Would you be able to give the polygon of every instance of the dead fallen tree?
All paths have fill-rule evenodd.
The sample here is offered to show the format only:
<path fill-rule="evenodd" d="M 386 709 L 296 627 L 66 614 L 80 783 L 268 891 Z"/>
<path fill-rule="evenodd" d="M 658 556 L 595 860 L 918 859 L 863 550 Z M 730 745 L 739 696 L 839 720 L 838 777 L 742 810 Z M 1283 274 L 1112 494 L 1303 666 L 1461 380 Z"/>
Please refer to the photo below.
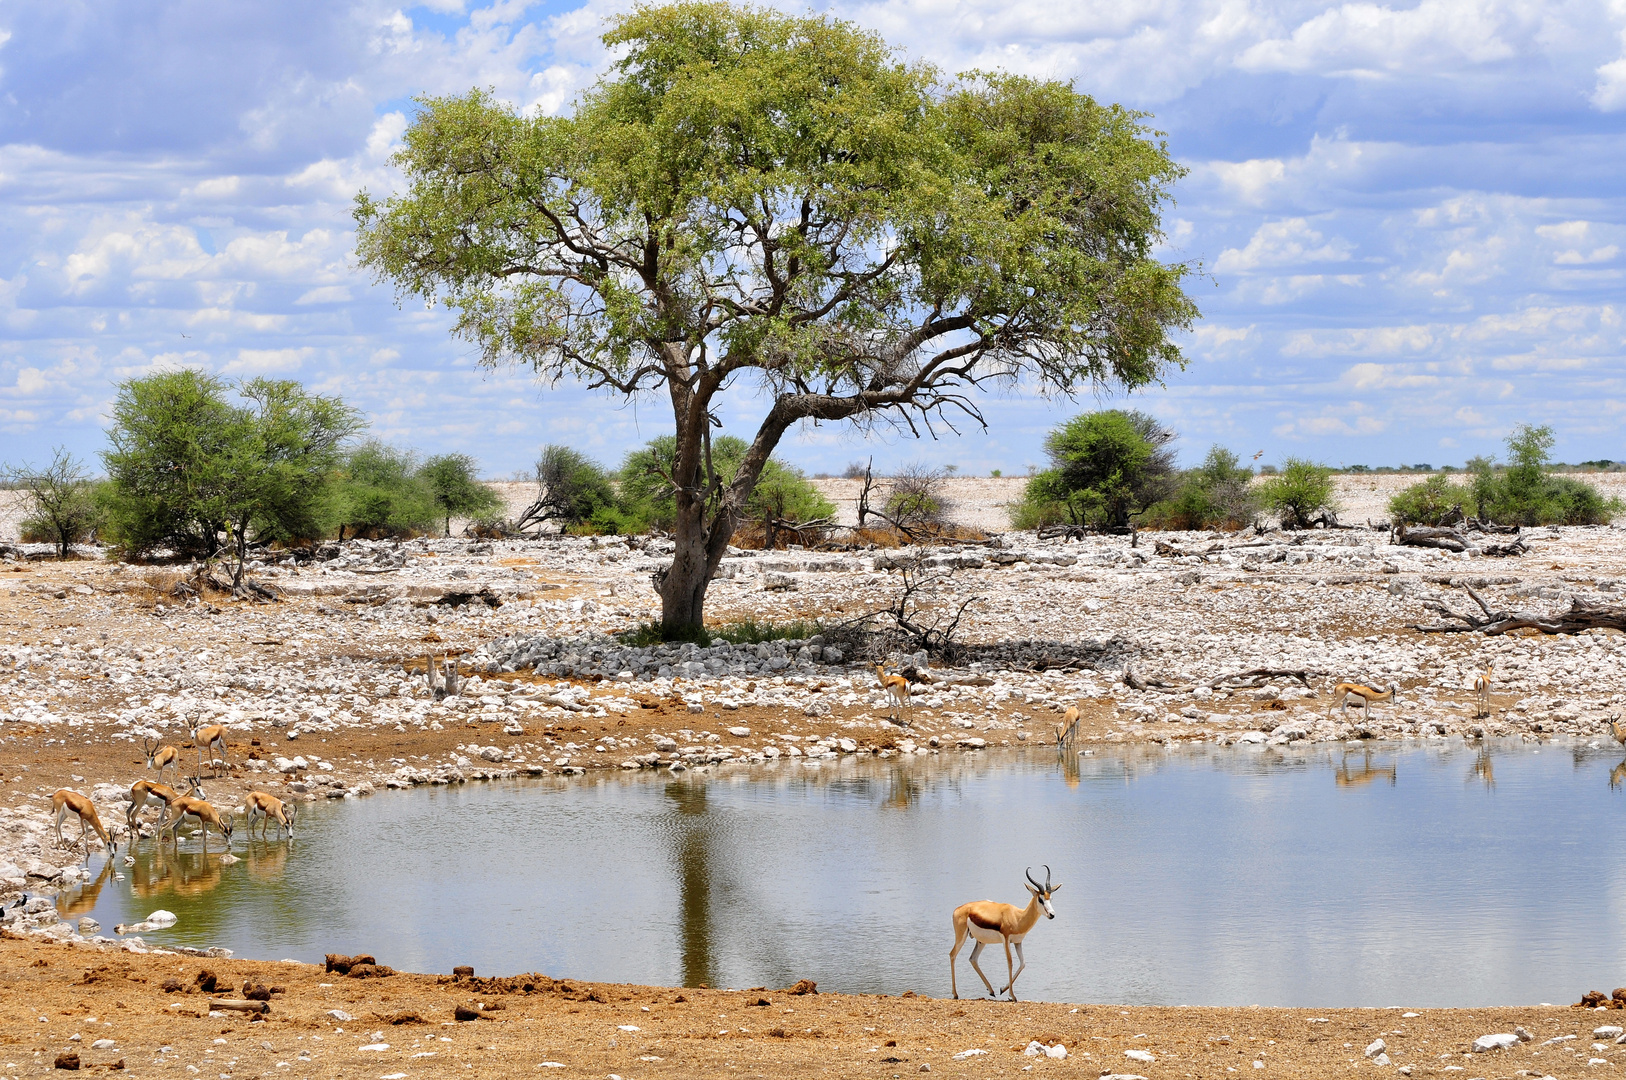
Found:
<path fill-rule="evenodd" d="M 1275 679 L 1288 678 L 1297 679 L 1305 688 L 1310 688 L 1309 680 L 1310 676 L 1322 676 L 1324 672 L 1307 669 L 1280 669 L 1263 667 L 1219 676 L 1208 683 L 1209 689 L 1219 689 L 1225 684 L 1230 683 L 1229 689 L 1241 689 L 1258 688 Z"/>
<path fill-rule="evenodd" d="M 1483 614 L 1457 610 L 1438 599 L 1424 601 L 1424 606 L 1454 621 L 1431 624 L 1412 624 L 1410 628 L 1426 633 L 1476 632 L 1498 636 L 1519 629 L 1533 629 L 1545 634 L 1573 634 L 1592 629 L 1614 629 L 1626 631 L 1626 606 L 1589 602 L 1573 596 L 1567 609 L 1554 613 L 1527 611 L 1492 610 L 1473 587 L 1463 584 L 1464 588 Z"/>
<path fill-rule="evenodd" d="M 1490 557 L 1512 557 L 1527 554 L 1528 548 L 1518 536 L 1506 543 L 1487 542 L 1475 544 L 1453 528 L 1423 526 L 1410 526 L 1400 523 L 1394 527 L 1394 538 L 1400 545 L 1439 549 L 1459 553 L 1467 551 Z M 1493 527 L 1496 532 L 1506 532 L 1499 527 Z M 1487 532 L 1492 530 L 1480 529 Z"/>

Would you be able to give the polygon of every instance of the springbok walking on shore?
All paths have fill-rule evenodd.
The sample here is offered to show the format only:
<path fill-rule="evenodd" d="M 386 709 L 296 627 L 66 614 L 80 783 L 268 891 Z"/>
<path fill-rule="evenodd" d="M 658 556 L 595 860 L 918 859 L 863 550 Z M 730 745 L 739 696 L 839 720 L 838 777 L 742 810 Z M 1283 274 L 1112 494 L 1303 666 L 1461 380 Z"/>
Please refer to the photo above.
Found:
<path fill-rule="evenodd" d="M 1014 983 L 1025 968 L 1022 945 L 1026 935 L 1036 924 L 1041 913 L 1051 919 L 1056 917 L 1049 898 L 1061 887 L 1050 883 L 1050 868 L 1046 865 L 1046 883 L 1041 887 L 1032 877 L 1030 868 L 1026 869 L 1027 888 L 1031 895 L 1030 903 L 1024 908 L 991 901 L 969 902 L 953 911 L 954 943 L 951 953 L 951 986 L 954 998 L 958 998 L 955 967 L 957 956 L 968 934 L 976 943 L 968 959 L 994 999 L 1008 991 L 1011 1001 L 1015 1002 Z M 986 944 L 1004 943 L 1009 982 L 997 993 L 976 961 Z M 1013 945 L 1019 965 L 1013 972 L 1011 952 Z"/>
<path fill-rule="evenodd" d="M 1352 695 L 1362 699 L 1363 717 L 1371 704 L 1381 701 L 1394 701 L 1398 692 L 1398 685 L 1392 681 L 1386 689 L 1380 691 L 1361 683 L 1349 682 L 1340 682 L 1334 687 L 1327 715 L 1331 718 L 1333 707 L 1341 709 L 1345 707 L 1348 697 Z"/>

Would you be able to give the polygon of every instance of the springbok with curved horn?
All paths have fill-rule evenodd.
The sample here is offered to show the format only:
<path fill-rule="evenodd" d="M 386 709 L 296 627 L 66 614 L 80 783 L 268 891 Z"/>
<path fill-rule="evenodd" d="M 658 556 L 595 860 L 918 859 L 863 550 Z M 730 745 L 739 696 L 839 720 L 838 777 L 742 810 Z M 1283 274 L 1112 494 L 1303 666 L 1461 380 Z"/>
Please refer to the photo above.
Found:
<path fill-rule="evenodd" d="M 148 737 L 143 737 L 143 745 L 146 756 L 146 767 L 151 768 L 156 768 L 158 772 L 158 781 L 162 784 L 164 771 L 168 767 L 175 766 L 178 758 L 178 751 L 174 746 L 160 745 Z"/>
<path fill-rule="evenodd" d="M 297 804 L 284 802 L 264 792 L 256 790 L 250 793 L 245 801 L 248 823 L 248 835 L 252 838 L 254 825 L 257 818 L 262 819 L 262 838 L 268 830 L 270 822 L 275 819 L 285 831 L 288 839 L 294 839 L 295 822 L 297 815 Z"/>
<path fill-rule="evenodd" d="M 95 807 L 89 798 L 71 789 L 60 789 L 52 795 L 52 806 L 55 819 L 56 835 L 59 847 L 69 847 L 61 832 L 63 821 L 70 812 L 78 816 L 81 824 L 81 841 L 85 846 L 87 862 L 89 857 L 88 830 L 94 830 L 107 847 L 109 858 L 116 854 L 117 845 L 101 822 Z"/>
<path fill-rule="evenodd" d="M 887 673 L 883 664 L 877 663 L 874 668 L 883 689 L 888 696 L 892 706 L 892 718 L 896 721 L 898 717 L 898 708 L 912 704 L 909 680 L 902 675 Z"/>
<path fill-rule="evenodd" d="M 1026 935 L 1036 924 L 1041 912 L 1049 919 L 1056 917 L 1049 898 L 1061 887 L 1050 883 L 1050 868 L 1046 865 L 1046 882 L 1042 887 L 1032 877 L 1030 867 L 1026 873 L 1030 902 L 1025 908 L 991 901 L 970 902 L 955 909 L 953 915 L 955 939 L 951 954 L 951 984 L 954 998 L 958 999 L 955 967 L 957 956 L 968 934 L 976 941 L 969 958 L 972 967 L 982 979 L 992 997 L 998 998 L 1001 993 L 1009 993 L 1011 1001 L 1015 1002 L 1014 983 L 1026 966 L 1021 946 Z M 1007 986 L 996 992 L 976 961 L 986 944 L 1004 943 L 1009 980 Z M 1011 950 L 1013 945 L 1020 965 L 1012 970 Z"/>
<path fill-rule="evenodd" d="M 138 818 L 141 811 L 148 806 L 159 807 L 159 820 L 163 820 L 174 801 L 182 796 L 174 789 L 161 783 L 143 780 L 131 785 L 131 801 L 125 812 L 131 844 L 138 836 Z M 187 777 L 187 796 L 202 799 L 206 798 L 198 777 Z"/>
<path fill-rule="evenodd" d="M 229 850 L 233 826 L 230 816 L 224 817 L 209 803 L 202 799 L 181 795 L 170 804 L 170 816 L 160 822 L 158 829 L 160 839 L 164 831 L 169 830 L 173 837 L 179 838 L 173 829 L 184 818 L 189 816 L 199 819 L 203 834 L 204 854 L 208 854 L 207 838 L 209 825 L 213 825 L 221 834 Z"/>
<path fill-rule="evenodd" d="M 1380 701 L 1395 701 L 1399 689 L 1397 683 L 1390 682 L 1386 689 L 1380 691 L 1361 683 L 1349 682 L 1338 682 L 1333 691 L 1327 714 L 1330 720 L 1334 706 L 1342 710 L 1351 694 L 1363 700 L 1363 718 L 1371 704 Z"/>

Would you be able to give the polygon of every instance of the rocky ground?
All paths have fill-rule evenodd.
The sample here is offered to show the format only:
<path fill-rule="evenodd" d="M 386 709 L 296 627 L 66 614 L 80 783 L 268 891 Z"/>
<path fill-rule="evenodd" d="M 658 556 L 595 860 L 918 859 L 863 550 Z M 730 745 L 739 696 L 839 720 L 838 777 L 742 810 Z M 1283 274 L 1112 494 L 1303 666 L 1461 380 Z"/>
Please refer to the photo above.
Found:
<path fill-rule="evenodd" d="M 657 615 L 650 575 L 666 554 L 660 541 L 581 539 L 486 543 L 455 540 L 347 544 L 306 565 L 288 559 L 252 568 L 283 600 L 257 605 L 176 591 L 188 568 L 121 566 L 88 551 L 76 562 L 10 558 L 0 573 L 0 898 L 45 893 L 79 879 L 82 853 L 57 849 L 48 821 L 50 793 L 66 785 L 88 793 L 121 841 L 129 784 L 146 777 L 144 739 L 176 746 L 216 807 L 237 812 L 253 788 L 291 799 L 360 798 L 379 788 L 606 769 L 707 769 L 855 754 L 990 753 L 1004 746 L 1054 744 L 1063 709 L 1079 706 L 1081 743 L 1205 741 L 1263 754 L 1302 741 L 1474 739 L 1486 734 L 1609 742 L 1607 721 L 1626 705 L 1626 638 L 1611 630 L 1564 637 L 1419 634 L 1431 598 L 1465 609 L 1469 583 L 1493 606 L 1562 609 L 1573 596 L 1620 603 L 1626 575 L 1626 528 L 1530 530 L 1527 556 L 1499 559 L 1390 546 L 1386 531 L 1166 535 L 1059 542 L 1008 532 L 991 543 L 925 551 L 733 552 L 709 597 L 715 622 L 811 620 L 830 628 L 815 637 L 755 645 L 629 647 L 613 636 Z M 1338 1040 L 1291 1011 L 1089 1009 L 1090 1025 L 1054 1028 L 1075 1054 L 1066 1062 L 1008 1056 L 1042 1028 L 1080 1015 L 1052 1005 L 1004 1012 L 965 1002 L 971 1041 L 952 1047 L 951 1009 L 939 1003 L 820 998 L 819 1030 L 837 1031 L 835 1015 L 868 1011 L 899 1039 L 898 1053 L 870 1052 L 855 1035 L 705 1040 L 696 1065 L 820 1064 L 840 1075 L 885 1075 L 886 1055 L 949 1070 L 1097 1067 L 1158 1075 L 1088 1044 L 1148 1033 L 1193 1076 L 1246 1068 L 1273 1037 L 1286 1075 L 1314 1075 L 1366 1046 L 1357 1032 Z M 896 651 L 881 658 L 919 675 L 896 722 L 861 640 L 837 625 L 885 607 L 898 593 L 901 566 L 917 556 L 938 584 L 925 594 L 928 613 L 967 606 L 954 663 Z M 80 936 L 46 903 L 43 910 L 5 912 L 9 932 L 111 952 L 81 956 L 39 1030 L 0 1019 L 3 1036 L 47 1057 L 80 1026 L 56 1017 L 109 1013 L 108 990 L 67 985 L 95 964 L 122 963 L 147 980 L 186 958 L 143 960 L 112 934 Z M 266 1051 L 231 1024 L 173 1023 L 166 997 L 113 1020 L 125 1040 L 185 1042 L 194 1062 L 213 1029 L 257 1072 L 294 1050 L 291 1034 Z M 1522 1023 L 1543 1040 L 1554 1020 L 1575 1028 L 1575 1013 L 1429 1013 L 1409 1029 L 1431 1031 L 1430 1070 L 1476 1037 Z M 629 1063 L 598 1036 L 597 1002 L 565 1008 L 557 994 L 542 1011 L 586 1068 L 660 1072 L 662 1062 Z M 1400 686 L 1398 703 L 1329 713 L 1331 684 L 1346 679 Z M 479 1041 L 509 1047 L 490 1060 L 518 1070 L 537 1042 L 521 1028 L 481 1023 Z M 28 968 L 12 942 L 4 995 L 30 998 L 64 971 Z M 187 736 L 191 723 L 227 724 L 226 764 L 210 765 Z M 429 659 L 458 656 L 462 692 L 437 699 L 424 673 Z M 432 979 L 402 978 L 403 1010 L 447 999 Z M 1475 718 L 1471 676 L 1494 664 L 1491 716 Z M 1519 1067 L 1562 1075 L 1574 1055 L 1557 1043 Z M 1305 671 L 1241 685 L 1222 676 L 1257 668 Z M 1369 1011 L 1329 1022 L 1406 1028 Z M 1512 1057 L 1539 1053 L 1522 1043 L 1485 1075 L 1512 1075 Z M 948 1052 L 987 1046 L 989 1060 L 954 1062 Z M 932 1034 L 904 1044 L 913 1009 Z M 616 989 L 652 1002 L 671 991 Z"/>

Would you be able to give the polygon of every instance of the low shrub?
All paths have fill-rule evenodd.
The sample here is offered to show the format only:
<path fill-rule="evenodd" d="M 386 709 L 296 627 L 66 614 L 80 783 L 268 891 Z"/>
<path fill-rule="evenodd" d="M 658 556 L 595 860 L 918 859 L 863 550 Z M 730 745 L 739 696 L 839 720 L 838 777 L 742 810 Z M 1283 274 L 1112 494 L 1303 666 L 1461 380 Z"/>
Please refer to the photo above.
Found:
<path fill-rule="evenodd" d="M 1277 514 L 1282 526 L 1289 529 L 1309 528 L 1319 520 L 1335 514 L 1338 508 L 1333 495 L 1334 488 L 1331 468 L 1304 459 L 1288 458 L 1283 464 L 1280 475 L 1273 476 L 1258 485 L 1258 495 L 1266 508 Z"/>

